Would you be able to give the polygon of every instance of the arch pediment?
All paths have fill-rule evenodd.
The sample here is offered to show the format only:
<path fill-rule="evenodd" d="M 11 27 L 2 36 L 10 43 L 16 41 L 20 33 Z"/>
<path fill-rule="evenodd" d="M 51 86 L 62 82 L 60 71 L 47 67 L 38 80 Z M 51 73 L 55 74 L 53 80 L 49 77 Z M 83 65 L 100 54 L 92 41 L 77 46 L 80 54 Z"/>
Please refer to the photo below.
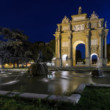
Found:
<path fill-rule="evenodd" d="M 95 12 L 94 10 L 93 13 L 92 13 L 90 18 L 91 20 L 98 19 L 98 16 Z"/>
<path fill-rule="evenodd" d="M 68 18 L 65 16 L 62 21 L 63 24 L 68 24 L 70 22 L 69 18 Z"/>

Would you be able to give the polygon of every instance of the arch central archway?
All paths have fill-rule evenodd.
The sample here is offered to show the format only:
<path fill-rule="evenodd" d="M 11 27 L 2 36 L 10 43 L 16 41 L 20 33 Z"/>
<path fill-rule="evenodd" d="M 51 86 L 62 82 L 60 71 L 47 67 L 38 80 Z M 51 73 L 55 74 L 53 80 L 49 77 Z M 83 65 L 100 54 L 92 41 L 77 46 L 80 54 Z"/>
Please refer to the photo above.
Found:
<path fill-rule="evenodd" d="M 77 65 L 76 64 L 76 47 L 80 44 L 84 44 L 85 46 L 85 42 L 80 40 L 79 40 L 73 43 L 73 60 L 74 58 L 73 62 L 73 66 Z M 86 52 L 86 51 L 85 50 L 85 52 Z"/>

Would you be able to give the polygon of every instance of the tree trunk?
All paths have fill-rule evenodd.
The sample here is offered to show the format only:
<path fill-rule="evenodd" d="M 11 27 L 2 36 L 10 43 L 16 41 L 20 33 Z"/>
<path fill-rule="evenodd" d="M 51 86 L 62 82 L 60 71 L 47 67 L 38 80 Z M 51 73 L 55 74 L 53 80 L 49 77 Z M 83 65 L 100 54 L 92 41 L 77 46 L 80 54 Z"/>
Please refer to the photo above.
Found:
<path fill-rule="evenodd" d="M 2 64 L 2 69 L 4 69 L 4 64 Z"/>
<path fill-rule="evenodd" d="M 13 63 L 13 68 L 15 68 L 15 63 Z"/>
<path fill-rule="evenodd" d="M 22 68 L 24 68 L 24 64 L 22 62 Z"/>
<path fill-rule="evenodd" d="M 26 69 L 27 67 L 27 61 L 26 63 Z"/>
<path fill-rule="evenodd" d="M 17 61 L 17 68 L 19 68 L 19 61 Z"/>

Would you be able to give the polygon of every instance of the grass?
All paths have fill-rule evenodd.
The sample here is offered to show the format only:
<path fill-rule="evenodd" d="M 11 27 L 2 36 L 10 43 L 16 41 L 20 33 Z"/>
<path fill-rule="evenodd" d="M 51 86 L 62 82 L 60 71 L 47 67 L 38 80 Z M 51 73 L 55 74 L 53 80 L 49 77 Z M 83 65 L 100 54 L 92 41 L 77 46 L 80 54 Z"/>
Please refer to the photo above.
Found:
<path fill-rule="evenodd" d="M 56 102 L 52 102 L 44 100 L 43 101 L 39 100 L 27 100 L 21 99 L 17 97 L 11 98 L 4 96 L 0 96 L 0 110 L 110 110 L 110 88 L 94 87 L 86 87 L 86 88 L 82 94 L 80 95 L 82 95 L 81 99 L 77 105 L 75 105 L 68 103 Z"/>
<path fill-rule="evenodd" d="M 106 88 L 96 87 L 86 87 L 86 88 L 83 93 L 82 96 L 81 100 L 79 102 L 75 107 L 75 110 L 86 110 L 84 109 L 89 110 L 110 110 L 110 88 Z"/>
<path fill-rule="evenodd" d="M 45 105 L 43 101 L 41 103 L 41 100 L 27 100 L 21 99 L 17 97 L 9 98 L 11 97 L 1 96 L 0 97 L 0 110 L 57 110 L 53 107 L 49 107 L 51 106 L 47 103 Z"/>

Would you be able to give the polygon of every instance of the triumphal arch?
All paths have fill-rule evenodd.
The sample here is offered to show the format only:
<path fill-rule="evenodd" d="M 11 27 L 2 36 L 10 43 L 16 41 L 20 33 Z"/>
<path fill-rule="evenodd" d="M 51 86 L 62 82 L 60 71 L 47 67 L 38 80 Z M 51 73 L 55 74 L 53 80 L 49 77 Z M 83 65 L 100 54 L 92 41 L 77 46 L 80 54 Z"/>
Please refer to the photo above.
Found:
<path fill-rule="evenodd" d="M 56 58 L 56 62 L 55 60 L 56 66 L 68 66 L 73 67 L 71 66 L 76 66 L 76 48 L 78 44 L 84 44 L 85 46 L 85 65 L 88 66 L 92 66 L 91 59 L 92 55 L 97 55 L 98 59 L 98 63 L 99 61 L 101 66 L 106 66 L 107 62 L 107 35 L 109 30 L 107 28 L 107 23 L 103 21 L 105 20 L 103 18 L 99 18 L 95 12 L 92 13 L 90 17 L 89 16 L 88 18 L 86 13 L 82 13 L 82 9 L 83 8 L 79 7 L 78 14 L 76 15 L 72 15 L 72 20 L 70 20 L 65 16 L 62 21 L 61 24 L 57 24 L 58 27 L 54 35 L 55 36 L 56 48 L 56 53 L 55 51 Z"/>

